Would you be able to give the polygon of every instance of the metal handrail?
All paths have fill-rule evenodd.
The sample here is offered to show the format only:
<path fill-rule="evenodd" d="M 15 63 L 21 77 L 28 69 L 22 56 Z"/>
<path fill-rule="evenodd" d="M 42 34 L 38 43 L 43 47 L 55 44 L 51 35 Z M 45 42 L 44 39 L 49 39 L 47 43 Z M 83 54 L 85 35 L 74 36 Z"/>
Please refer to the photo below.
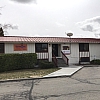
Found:
<path fill-rule="evenodd" d="M 65 54 L 61 51 L 63 60 L 64 60 L 67 65 L 69 65 L 69 60 Z"/>
<path fill-rule="evenodd" d="M 57 59 L 55 55 L 53 54 L 52 60 L 54 63 L 57 68 L 58 66 Z"/>

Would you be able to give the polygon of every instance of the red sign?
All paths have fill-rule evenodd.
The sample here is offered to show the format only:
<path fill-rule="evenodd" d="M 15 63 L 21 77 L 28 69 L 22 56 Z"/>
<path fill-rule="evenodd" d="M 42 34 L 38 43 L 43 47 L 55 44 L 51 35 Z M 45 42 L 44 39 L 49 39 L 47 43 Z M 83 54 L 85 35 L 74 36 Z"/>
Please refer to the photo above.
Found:
<path fill-rule="evenodd" d="M 14 44 L 14 51 L 27 51 L 27 44 Z"/>

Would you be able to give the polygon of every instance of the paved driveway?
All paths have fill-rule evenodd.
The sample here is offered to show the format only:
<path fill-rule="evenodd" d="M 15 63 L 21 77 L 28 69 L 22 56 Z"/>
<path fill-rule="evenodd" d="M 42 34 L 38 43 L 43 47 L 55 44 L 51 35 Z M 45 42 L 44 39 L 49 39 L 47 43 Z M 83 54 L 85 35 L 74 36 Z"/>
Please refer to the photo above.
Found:
<path fill-rule="evenodd" d="M 71 77 L 67 77 L 53 78 L 48 79 L 30 80 L 22 81 L 12 82 L 0 83 L 0 100 L 100 100 L 100 67 L 86 67 L 84 68 L 75 74 Z"/>

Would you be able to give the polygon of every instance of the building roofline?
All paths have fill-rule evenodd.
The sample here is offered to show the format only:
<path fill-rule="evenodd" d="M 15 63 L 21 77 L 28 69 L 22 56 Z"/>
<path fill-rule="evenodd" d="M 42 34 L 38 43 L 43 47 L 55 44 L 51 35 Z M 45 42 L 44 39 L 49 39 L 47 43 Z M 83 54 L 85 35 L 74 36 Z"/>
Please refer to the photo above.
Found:
<path fill-rule="evenodd" d="M 10 42 L 17 42 L 15 43 L 20 42 L 24 42 L 27 43 L 25 42 L 30 43 L 70 43 L 68 42 L 75 43 L 100 43 L 100 39 L 98 38 L 76 38 L 62 37 L 34 37 L 20 36 L 3 36 L 5 37 L 0 37 L 0 42 L 6 43 L 7 41 L 7 43 Z"/>

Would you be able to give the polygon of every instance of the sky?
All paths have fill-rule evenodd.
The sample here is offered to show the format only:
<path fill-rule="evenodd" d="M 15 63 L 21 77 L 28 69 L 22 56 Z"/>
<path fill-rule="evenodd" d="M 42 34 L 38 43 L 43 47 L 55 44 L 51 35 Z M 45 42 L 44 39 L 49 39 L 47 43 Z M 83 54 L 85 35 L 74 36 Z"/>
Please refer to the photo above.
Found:
<path fill-rule="evenodd" d="M 5 36 L 17 36 L 42 37 L 68 37 L 66 34 L 71 32 L 74 35 L 71 37 L 82 38 L 100 38 L 100 0 L 0 0 L 0 25 L 2 26 L 7 24 L 16 27 L 15 29 L 11 28 L 13 29 L 8 28 L 7 31 L 5 28 L 5 32 L 6 30 Z"/>

